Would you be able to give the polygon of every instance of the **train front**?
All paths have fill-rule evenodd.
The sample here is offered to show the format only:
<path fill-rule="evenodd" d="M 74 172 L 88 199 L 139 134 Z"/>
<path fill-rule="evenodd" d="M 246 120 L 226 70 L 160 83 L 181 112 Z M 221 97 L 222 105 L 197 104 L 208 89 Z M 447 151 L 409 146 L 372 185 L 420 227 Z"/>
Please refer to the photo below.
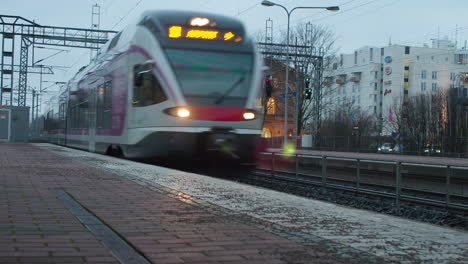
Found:
<path fill-rule="evenodd" d="M 183 13 L 161 13 L 153 15 L 164 29 L 161 33 L 160 42 L 168 61 L 177 81 L 176 87 L 180 100 L 171 107 L 164 110 L 172 127 L 181 127 L 182 131 L 175 131 L 168 136 L 168 146 L 169 154 L 176 157 L 185 156 L 200 158 L 229 158 L 245 162 L 254 162 L 257 141 L 261 133 L 261 128 L 263 121 L 261 98 L 261 76 L 262 60 L 252 40 L 246 36 L 244 27 L 241 22 L 235 19 L 218 15 Z"/>

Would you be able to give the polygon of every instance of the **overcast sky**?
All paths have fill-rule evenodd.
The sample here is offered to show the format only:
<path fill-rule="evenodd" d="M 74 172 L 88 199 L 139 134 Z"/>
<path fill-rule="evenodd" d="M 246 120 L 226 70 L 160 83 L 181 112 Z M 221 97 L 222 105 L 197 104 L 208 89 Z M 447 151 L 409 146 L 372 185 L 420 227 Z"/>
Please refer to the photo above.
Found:
<path fill-rule="evenodd" d="M 349 53 L 365 45 L 384 46 L 388 44 L 390 36 L 393 44 L 402 44 L 421 47 L 423 43 L 430 43 L 430 38 L 445 37 L 455 40 L 457 25 L 459 47 L 468 39 L 468 24 L 467 20 L 468 0 L 306 0 L 279 0 L 274 2 L 285 5 L 288 9 L 297 6 L 324 6 L 339 5 L 341 10 L 337 12 L 317 10 L 295 10 L 291 17 L 291 27 L 298 23 L 310 22 L 327 26 L 334 31 L 338 39 L 336 44 L 340 52 Z M 90 28 L 91 22 L 91 14 L 92 6 L 97 3 L 101 6 L 101 29 L 121 30 L 125 25 L 141 14 L 144 10 L 157 9 L 200 10 L 235 16 L 244 22 L 249 33 L 265 32 L 265 20 L 272 17 L 275 31 L 285 31 L 287 19 L 285 11 L 279 7 L 265 7 L 260 4 L 261 0 L 152 0 L 13 0 L 0 0 L 0 13 L 6 15 L 18 15 L 42 25 Z M 52 85 L 53 81 L 66 81 L 82 66 L 89 62 L 89 50 L 74 49 L 68 52 L 63 52 L 45 60 L 44 64 L 72 67 L 64 70 L 57 69 L 55 76 L 45 76 L 43 80 L 52 81 L 42 86 Z M 36 60 L 49 56 L 57 52 L 56 50 L 41 50 L 36 53 Z M 37 78 L 33 76 L 29 80 L 29 85 L 38 86 Z"/>

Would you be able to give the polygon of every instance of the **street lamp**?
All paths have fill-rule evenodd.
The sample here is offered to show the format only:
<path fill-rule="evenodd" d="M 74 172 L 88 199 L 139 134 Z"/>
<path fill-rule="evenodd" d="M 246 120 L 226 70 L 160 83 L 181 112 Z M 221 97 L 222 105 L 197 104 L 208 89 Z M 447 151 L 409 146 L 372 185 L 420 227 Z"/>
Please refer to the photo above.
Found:
<path fill-rule="evenodd" d="M 287 21 L 287 31 L 286 54 L 286 63 L 285 86 L 285 99 L 284 132 L 284 145 L 286 145 L 288 137 L 288 125 L 287 121 L 288 117 L 288 101 L 289 69 L 289 39 L 290 21 L 290 17 L 292 12 L 297 9 L 325 9 L 331 11 L 339 11 L 339 6 L 319 7 L 295 7 L 288 11 L 288 9 L 282 5 L 266 0 L 264 0 L 260 3 L 264 6 L 270 7 L 273 6 L 278 6 L 282 8 L 286 11 L 288 20 Z"/>

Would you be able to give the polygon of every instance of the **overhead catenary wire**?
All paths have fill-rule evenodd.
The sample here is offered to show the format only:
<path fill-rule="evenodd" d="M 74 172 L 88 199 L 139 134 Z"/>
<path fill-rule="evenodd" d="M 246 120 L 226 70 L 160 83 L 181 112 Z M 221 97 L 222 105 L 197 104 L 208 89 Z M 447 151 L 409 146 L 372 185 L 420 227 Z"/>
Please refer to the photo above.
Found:
<path fill-rule="evenodd" d="M 257 3 L 241 11 L 240 11 L 235 15 L 238 16 L 239 16 L 244 13 L 260 5 L 261 4 Z"/>
<path fill-rule="evenodd" d="M 136 4 L 123 16 L 110 28 L 113 29 L 119 24 L 130 14 L 145 0 L 138 0 Z"/>

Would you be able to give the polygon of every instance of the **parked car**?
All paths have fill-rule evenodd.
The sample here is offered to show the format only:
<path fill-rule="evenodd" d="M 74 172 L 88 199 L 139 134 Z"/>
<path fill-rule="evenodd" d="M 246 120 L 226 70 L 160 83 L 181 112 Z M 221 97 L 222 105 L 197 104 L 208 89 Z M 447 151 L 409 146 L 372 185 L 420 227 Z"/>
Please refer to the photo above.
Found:
<path fill-rule="evenodd" d="M 424 147 L 423 152 L 426 154 L 432 155 L 436 155 L 441 154 L 442 150 L 440 146 L 436 145 L 428 144 Z"/>
<path fill-rule="evenodd" d="M 379 147 L 377 152 L 380 153 L 393 153 L 393 151 L 392 144 L 390 143 L 385 143 L 380 147 Z"/>

